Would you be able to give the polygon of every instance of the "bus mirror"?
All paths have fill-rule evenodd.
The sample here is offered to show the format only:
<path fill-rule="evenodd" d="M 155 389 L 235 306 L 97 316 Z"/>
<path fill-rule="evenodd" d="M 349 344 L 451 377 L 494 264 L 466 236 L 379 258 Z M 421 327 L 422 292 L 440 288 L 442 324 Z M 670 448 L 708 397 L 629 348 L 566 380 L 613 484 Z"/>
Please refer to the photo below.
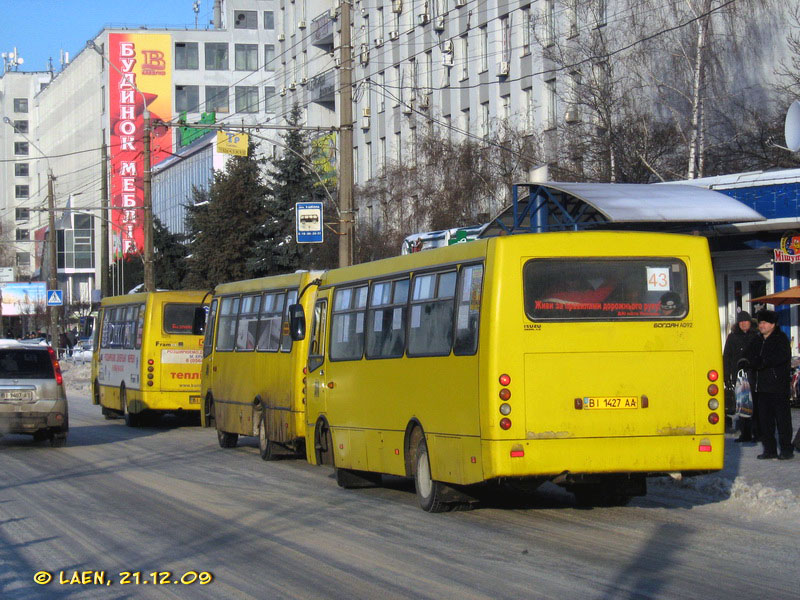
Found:
<path fill-rule="evenodd" d="M 192 327 L 192 335 L 203 335 L 205 331 L 206 315 L 206 307 L 196 307 L 194 310 L 193 322 Z"/>
<path fill-rule="evenodd" d="M 305 317 L 302 305 L 298 304 L 291 304 L 288 308 L 290 335 L 293 341 L 299 341 L 304 339 L 305 335 Z"/>

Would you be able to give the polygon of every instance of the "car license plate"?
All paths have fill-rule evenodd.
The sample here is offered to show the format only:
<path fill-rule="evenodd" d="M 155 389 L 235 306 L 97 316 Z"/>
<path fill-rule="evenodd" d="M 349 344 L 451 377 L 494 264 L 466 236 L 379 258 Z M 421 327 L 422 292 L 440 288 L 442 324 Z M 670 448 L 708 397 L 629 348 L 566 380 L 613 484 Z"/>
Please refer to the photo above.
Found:
<path fill-rule="evenodd" d="M 189 401 L 190 404 L 200 404 L 200 396 L 190 396 Z"/>
<path fill-rule="evenodd" d="M 13 401 L 29 401 L 33 400 L 33 392 L 29 390 L 8 390 L 0 392 L 0 400 Z"/>
<path fill-rule="evenodd" d="M 583 409 L 635 409 L 639 407 L 639 397 L 625 397 L 583 397 Z"/>

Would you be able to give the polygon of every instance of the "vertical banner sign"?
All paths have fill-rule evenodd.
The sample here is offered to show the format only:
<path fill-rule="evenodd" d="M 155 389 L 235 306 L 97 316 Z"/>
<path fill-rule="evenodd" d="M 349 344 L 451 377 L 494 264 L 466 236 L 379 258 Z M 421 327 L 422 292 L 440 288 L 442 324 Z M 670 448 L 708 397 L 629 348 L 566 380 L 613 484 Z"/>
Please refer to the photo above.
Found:
<path fill-rule="evenodd" d="M 171 35 L 162 34 L 110 33 L 108 37 L 108 60 L 120 70 L 109 68 L 109 93 L 111 184 L 110 197 L 112 229 L 114 236 L 119 238 L 118 247 L 115 239 L 115 255 L 127 256 L 144 251 L 143 178 L 144 123 L 143 114 L 145 101 L 150 112 L 151 124 L 151 164 L 156 164 L 169 156 L 173 149 L 170 129 L 155 127 L 156 120 L 170 121 L 172 115 L 171 50 Z"/>

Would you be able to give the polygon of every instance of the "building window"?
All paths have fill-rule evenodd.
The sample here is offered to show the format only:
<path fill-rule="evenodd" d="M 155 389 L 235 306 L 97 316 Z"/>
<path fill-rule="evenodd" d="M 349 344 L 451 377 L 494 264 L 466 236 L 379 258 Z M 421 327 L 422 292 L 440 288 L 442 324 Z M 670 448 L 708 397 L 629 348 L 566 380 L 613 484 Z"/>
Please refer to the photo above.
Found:
<path fill-rule="evenodd" d="M 19 267 L 30 267 L 30 252 L 16 252 L 16 265 Z"/>
<path fill-rule="evenodd" d="M 480 28 L 480 73 L 488 70 L 488 26 L 484 26 Z"/>
<path fill-rule="evenodd" d="M 502 61 L 510 62 L 511 54 L 511 19 L 508 17 L 504 17 L 500 19 L 500 23 L 502 38 Z"/>
<path fill-rule="evenodd" d="M 258 112 L 258 88 L 255 86 L 236 86 L 235 91 L 236 112 L 243 113 L 254 113 Z"/>
<path fill-rule="evenodd" d="M 555 11 L 554 0 L 545 0 L 543 8 L 544 12 L 545 42 L 544 46 L 548 47 L 554 45 L 556 40 L 556 32 Z"/>
<path fill-rule="evenodd" d="M 597 27 L 601 27 L 607 25 L 607 0 L 597 0 Z"/>
<path fill-rule="evenodd" d="M 58 230 L 57 234 L 58 268 L 65 269 L 89 269 L 94 268 L 94 246 L 93 242 L 94 236 L 92 215 L 74 214 L 73 219 L 74 229 Z"/>
<path fill-rule="evenodd" d="M 531 41 L 532 37 L 531 32 L 533 25 L 530 5 L 522 9 L 522 55 L 528 55 L 531 51 Z"/>
<path fill-rule="evenodd" d="M 30 213 L 28 208 L 20 207 L 15 208 L 15 217 L 17 221 L 25 221 L 29 220 Z"/>
<path fill-rule="evenodd" d="M 175 109 L 177 113 L 186 112 L 199 112 L 199 86 L 191 85 L 179 86 L 181 85 L 175 87 Z"/>
<path fill-rule="evenodd" d="M 257 11 L 243 10 L 236 10 L 234 13 L 234 29 L 257 29 Z"/>
<path fill-rule="evenodd" d="M 263 15 L 264 21 L 264 29 L 269 30 L 274 30 L 275 27 L 274 22 L 274 11 L 264 11 Z"/>
<path fill-rule="evenodd" d="M 29 163 L 15 163 L 15 176 L 21 176 L 19 177 L 29 176 L 30 172 L 29 171 Z"/>
<path fill-rule="evenodd" d="M 13 104 L 14 106 L 14 112 L 23 113 L 28 113 L 28 98 L 14 98 Z"/>
<path fill-rule="evenodd" d="M 265 65 L 265 70 L 274 71 L 276 70 L 275 57 L 275 46 L 272 44 L 266 44 L 264 47 L 265 51 L 264 55 Z"/>
<path fill-rule="evenodd" d="M 469 44 L 468 37 L 469 36 L 465 35 L 460 38 L 461 42 L 461 59 L 462 63 L 461 68 L 461 80 L 468 79 L 469 75 Z"/>
<path fill-rule="evenodd" d="M 206 112 L 223 113 L 229 113 L 229 95 L 227 86 L 205 86 L 206 108 L 205 107 Z"/>
<path fill-rule="evenodd" d="M 385 72 L 381 72 L 377 74 L 377 83 L 378 87 L 377 92 L 377 107 L 379 113 L 384 112 L 385 108 L 386 91 L 385 82 Z"/>
<path fill-rule="evenodd" d="M 258 68 L 257 62 L 258 44 L 235 44 L 235 70 L 244 71 L 256 71 Z"/>
<path fill-rule="evenodd" d="M 15 198 L 20 199 L 24 199 L 29 198 L 29 185 L 15 185 Z"/>
<path fill-rule="evenodd" d="M 278 97 L 276 94 L 276 88 L 273 86 L 265 86 L 265 111 L 269 113 L 278 113 L 277 109 Z"/>
<path fill-rule="evenodd" d="M 13 125 L 15 132 L 20 133 L 29 133 L 29 124 L 28 120 L 14 120 Z"/>
<path fill-rule="evenodd" d="M 17 155 L 25 156 L 29 155 L 29 146 L 28 142 L 14 142 L 14 154 Z"/>
<path fill-rule="evenodd" d="M 557 125 L 557 107 L 556 84 L 556 79 L 552 79 L 545 82 L 545 85 L 547 117 L 546 129 L 554 129 Z"/>
<path fill-rule="evenodd" d="M 470 114 L 469 108 L 461 110 L 461 122 L 460 127 L 463 134 L 466 135 L 469 133 L 470 127 Z"/>
<path fill-rule="evenodd" d="M 533 133 L 535 121 L 535 108 L 534 95 L 531 88 L 523 90 L 523 121 L 526 133 Z"/>
<path fill-rule="evenodd" d="M 205 43 L 205 70 L 228 70 L 228 43 Z"/>
<path fill-rule="evenodd" d="M 489 103 L 487 102 L 482 104 L 481 105 L 481 121 L 480 125 L 481 131 L 481 136 L 488 139 L 490 128 L 490 122 Z"/>
<path fill-rule="evenodd" d="M 194 42 L 188 42 L 184 43 L 175 43 L 175 69 L 194 70 L 199 69 L 198 47 L 198 43 Z"/>
<path fill-rule="evenodd" d="M 17 241 L 26 241 L 30 239 L 29 234 L 29 230 L 25 229 L 16 229 L 15 232 L 15 236 Z"/>

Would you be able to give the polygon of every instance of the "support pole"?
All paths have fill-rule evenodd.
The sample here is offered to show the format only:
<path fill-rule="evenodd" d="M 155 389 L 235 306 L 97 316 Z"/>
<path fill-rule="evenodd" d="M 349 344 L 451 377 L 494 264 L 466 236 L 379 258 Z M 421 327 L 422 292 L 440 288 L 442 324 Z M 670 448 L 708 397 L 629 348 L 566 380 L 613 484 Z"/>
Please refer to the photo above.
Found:
<path fill-rule="evenodd" d="M 110 294 L 109 283 L 109 226 L 110 212 L 108 209 L 109 202 L 108 195 L 108 158 L 107 147 L 104 141 L 101 151 L 101 234 L 100 264 L 101 262 L 100 285 L 101 297 L 106 297 Z"/>
<path fill-rule="evenodd" d="M 345 0 L 340 3 L 341 12 L 340 57 L 341 61 L 340 80 L 340 159 L 339 182 L 340 231 L 339 242 L 339 267 L 353 265 L 354 210 L 353 203 L 353 128 L 352 105 L 352 74 L 351 7 L 349 0 Z"/>
<path fill-rule="evenodd" d="M 49 264 L 48 291 L 58 289 L 57 268 L 57 234 L 55 224 L 54 189 L 54 177 L 51 170 L 48 174 L 48 227 L 49 231 L 48 248 Z M 54 349 L 58 347 L 59 340 L 58 331 L 58 306 L 47 306 L 49 317 L 49 323 L 50 341 L 51 345 Z"/>

